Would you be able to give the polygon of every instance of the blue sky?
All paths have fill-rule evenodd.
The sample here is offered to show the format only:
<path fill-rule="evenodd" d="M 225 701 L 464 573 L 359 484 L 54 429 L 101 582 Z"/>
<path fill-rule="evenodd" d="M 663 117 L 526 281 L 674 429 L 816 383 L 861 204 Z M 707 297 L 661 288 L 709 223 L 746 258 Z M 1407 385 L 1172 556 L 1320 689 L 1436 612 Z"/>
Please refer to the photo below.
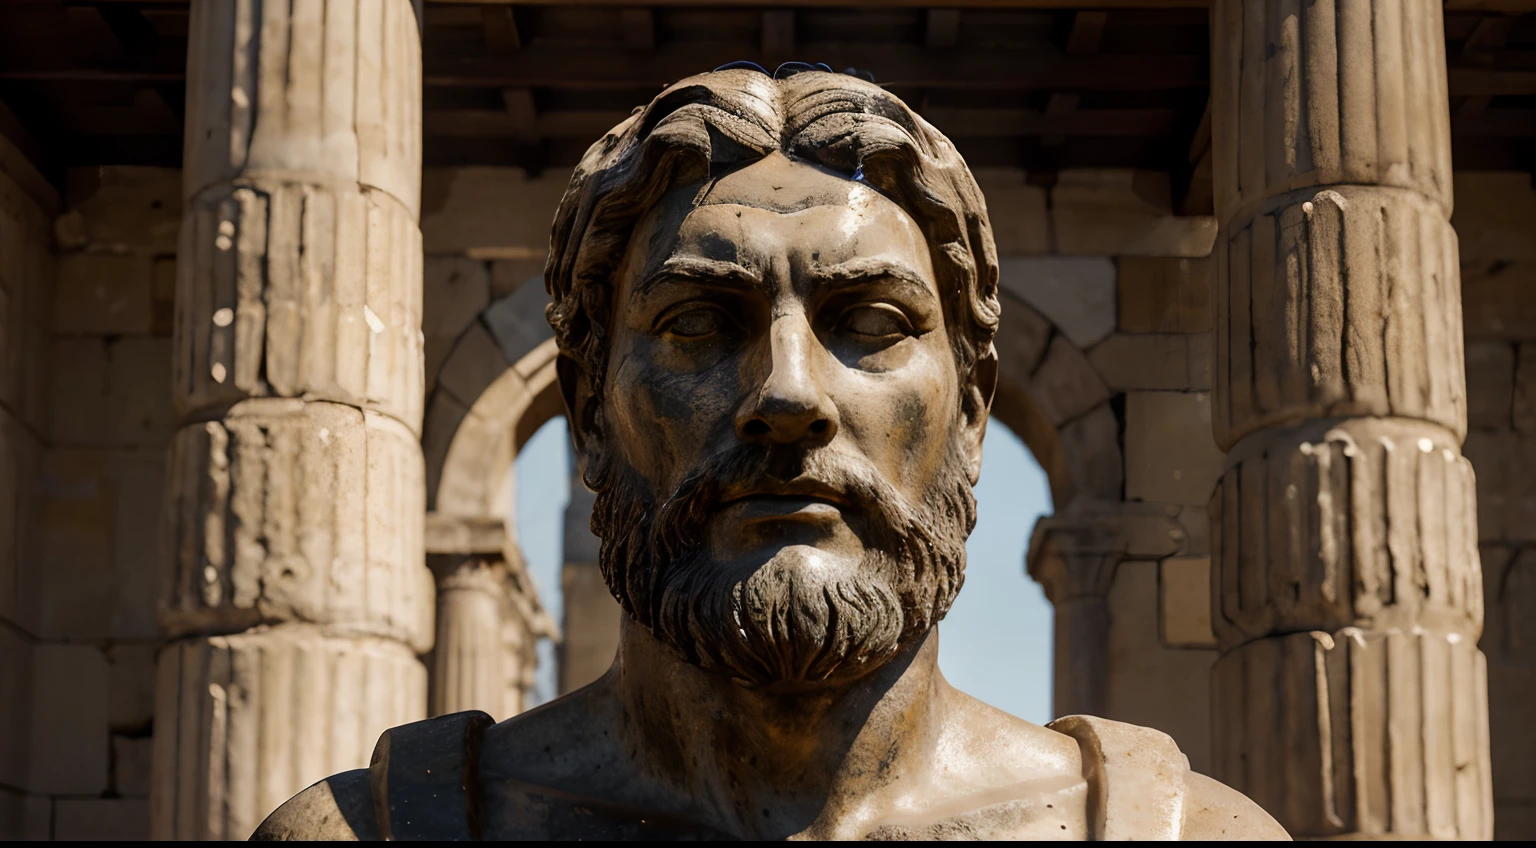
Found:
<path fill-rule="evenodd" d="M 957 602 L 940 627 L 940 663 L 946 677 L 955 686 L 999 708 L 1038 724 L 1050 720 L 1051 608 L 1040 587 L 1024 574 L 1024 553 L 1036 518 L 1051 511 L 1046 475 L 1017 437 L 994 420 L 989 427 L 981 481 L 977 487 L 978 525 L 968 544 L 967 580 Z M 544 604 L 558 617 L 559 572 L 562 517 L 569 495 L 565 420 L 559 417 L 540 429 L 524 448 L 515 465 L 516 491 L 541 493 L 517 507 L 517 534 Z M 541 646 L 536 691 L 530 705 L 550 699 L 555 689 L 552 646 Z"/>

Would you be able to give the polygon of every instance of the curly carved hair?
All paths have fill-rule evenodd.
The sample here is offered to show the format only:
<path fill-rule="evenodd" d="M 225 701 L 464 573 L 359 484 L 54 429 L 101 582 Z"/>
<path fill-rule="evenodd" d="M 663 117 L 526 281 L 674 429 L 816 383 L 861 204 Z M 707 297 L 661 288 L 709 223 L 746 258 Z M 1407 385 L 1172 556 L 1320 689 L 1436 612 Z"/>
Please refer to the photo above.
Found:
<path fill-rule="evenodd" d="M 666 192 L 757 161 L 775 151 L 855 176 L 906 210 L 926 235 L 960 374 L 966 380 L 979 360 L 990 353 L 999 320 L 998 260 L 982 193 L 954 144 L 893 95 L 874 84 L 843 74 L 805 71 L 781 80 L 753 70 L 733 69 L 696 75 L 672 85 L 590 147 L 575 170 L 554 220 L 545 276 L 552 302 L 545 310 L 561 352 L 585 365 L 597 396 L 606 370 L 614 292 L 612 281 L 636 223 Z"/>

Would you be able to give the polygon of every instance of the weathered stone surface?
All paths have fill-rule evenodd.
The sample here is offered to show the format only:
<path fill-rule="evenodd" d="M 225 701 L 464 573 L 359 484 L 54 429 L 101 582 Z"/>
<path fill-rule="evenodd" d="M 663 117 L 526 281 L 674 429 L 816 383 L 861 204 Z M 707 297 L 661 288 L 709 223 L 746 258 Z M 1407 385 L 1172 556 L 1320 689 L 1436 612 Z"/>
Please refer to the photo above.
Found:
<path fill-rule="evenodd" d="M 457 337 L 470 325 L 491 302 L 490 289 L 491 273 L 487 262 L 456 256 L 428 256 L 425 260 L 424 283 L 424 312 L 422 330 L 426 337 Z"/>
<path fill-rule="evenodd" d="M 1209 556 L 1171 557 L 1162 561 L 1159 567 L 1160 635 L 1162 643 L 1170 647 L 1216 648 L 1216 643 L 1211 624 L 1211 565 Z"/>
<path fill-rule="evenodd" d="M 426 252 L 434 254 L 458 254 L 497 259 L 518 259 L 535 258 L 542 263 L 550 237 L 550 211 L 556 208 L 568 185 L 570 173 L 561 169 L 548 169 L 533 179 L 517 168 L 470 167 L 449 169 L 428 169 L 422 174 L 423 194 L 421 225 Z M 507 204 L 508 197 L 519 198 L 516 204 Z"/>
<path fill-rule="evenodd" d="M 149 333 L 152 327 L 152 299 L 154 258 L 142 255 L 77 253 L 58 260 L 58 281 L 54 293 L 52 326 L 55 333 L 82 335 Z"/>
<path fill-rule="evenodd" d="M 1492 740 L 1492 764 L 1495 777 L 1493 789 L 1495 802 L 1520 802 L 1531 804 L 1536 801 L 1536 771 L 1531 768 L 1532 758 L 1536 756 L 1536 734 L 1530 733 L 1530 707 L 1536 697 L 1536 667 L 1523 663 L 1500 663 L 1490 659 L 1488 666 L 1489 727 Z M 1495 816 L 1496 833 L 1504 829 L 1497 810 Z"/>
<path fill-rule="evenodd" d="M 106 654 L 110 670 L 109 725 L 115 731 L 139 732 L 148 729 L 153 719 L 155 675 L 154 647 L 146 644 L 117 644 L 108 648 Z"/>
<path fill-rule="evenodd" d="M 1446 222 L 1444 209 L 1414 193 L 1389 188 L 1337 186 L 1303 197 L 1288 197 L 1258 210 L 1250 220 L 1234 222 L 1216 255 L 1223 285 L 1218 288 L 1214 419 L 1218 443 L 1228 448 L 1256 429 L 1299 418 L 1361 415 L 1413 417 L 1437 422 L 1463 438 L 1466 430 L 1465 368 L 1455 233 Z"/>
<path fill-rule="evenodd" d="M 204 195 L 188 212 L 178 267 L 177 327 L 173 382 L 176 414 L 182 416 L 256 397 L 299 397 L 340 402 L 380 410 L 416 431 L 421 421 L 422 352 L 422 263 L 419 233 L 408 210 L 383 193 L 323 189 L 297 182 L 248 183 Z"/>
<path fill-rule="evenodd" d="M 176 253 L 182 211 L 181 172 L 175 169 L 125 166 L 71 168 L 67 178 L 66 211 L 53 224 L 54 239 L 62 251 L 86 248 L 153 255 Z"/>
<path fill-rule="evenodd" d="M 1515 550 L 1505 549 L 1505 555 L 1500 561 L 1486 562 L 1483 569 L 1487 585 L 1485 591 L 1489 606 L 1488 624 L 1481 642 L 1487 652 L 1502 662 L 1536 667 L 1536 622 L 1529 613 L 1536 605 L 1536 548 L 1523 547 Z"/>
<path fill-rule="evenodd" d="M 1512 264 L 1500 261 L 1485 263 L 1463 263 L 1462 268 L 1462 301 L 1466 339 L 1536 342 L 1536 299 L 1529 295 L 1536 287 L 1536 261 Z"/>
<path fill-rule="evenodd" d="M 1126 498 L 1175 505 L 1196 505 L 1208 502 L 1213 485 L 1220 473 L 1224 456 L 1211 439 L 1206 438 L 1210 412 L 1209 395 L 1202 392 L 1166 392 L 1136 391 L 1126 394 Z"/>
<path fill-rule="evenodd" d="M 1211 355 L 1212 339 L 1210 335 L 1124 334 L 1117 332 L 1088 351 L 1088 359 L 1108 387 L 1115 391 L 1138 390 L 1209 391 L 1211 381 Z"/>
<path fill-rule="evenodd" d="M 454 557 L 448 573 L 439 578 L 437 594 L 437 623 L 428 711 L 433 716 L 478 709 L 496 718 L 511 717 L 521 706 L 508 696 L 521 693 L 512 684 L 519 678 L 518 657 L 504 642 L 504 632 L 509 626 L 505 564 L 499 555 L 487 557 Z"/>
<path fill-rule="evenodd" d="M 1508 429 L 1515 425 L 1511 415 L 1516 394 L 1515 346 L 1506 343 L 1468 341 L 1466 345 L 1468 416 L 1468 429 Z M 1524 415 L 1536 418 L 1536 355 L 1533 355 L 1525 379 L 1531 383 L 1526 388 Z M 1536 430 L 1536 419 L 1525 425 Z"/>
<path fill-rule="evenodd" d="M 143 798 L 61 799 L 55 801 L 53 838 L 62 841 L 105 841 L 146 840 L 149 835 L 149 802 Z"/>
<path fill-rule="evenodd" d="M 1031 307 L 1004 291 L 1000 291 L 999 298 L 1002 304 L 1001 328 L 994 341 L 998 353 L 1000 381 L 1012 383 L 1020 387 L 1026 386 L 1044 354 L 1051 337 L 1051 324 Z"/>
<path fill-rule="evenodd" d="M 431 646 L 432 586 L 422 558 L 423 493 L 421 453 L 413 435 L 394 418 L 334 404 L 264 399 L 236 406 L 223 420 L 185 426 L 173 440 L 169 500 L 173 568 L 169 570 L 161 605 L 161 625 L 172 635 L 189 634 L 218 622 L 301 621 L 328 624 L 399 639 L 424 652 Z M 270 481 L 265 489 L 244 481 Z"/>
<path fill-rule="evenodd" d="M 1410 0 L 1387 4 L 1325 3 L 1285 5 L 1276 2 L 1216 4 L 1211 18 L 1212 54 L 1213 171 L 1218 218 L 1227 219 L 1241 208 L 1290 190 L 1334 184 L 1372 184 L 1410 189 L 1450 212 L 1452 186 L 1443 12 L 1434 0 Z"/>
<path fill-rule="evenodd" d="M 161 652 L 158 667 L 156 711 L 155 766 L 151 813 L 153 834 L 182 839 L 243 839 L 279 804 L 310 784 L 330 774 L 367 765 L 370 753 L 383 730 L 425 717 L 426 672 L 411 648 L 392 640 L 325 636 L 310 627 L 284 626 L 258 632 L 174 641 Z"/>
<path fill-rule="evenodd" d="M 148 736 L 129 737 L 115 734 L 112 739 L 113 788 L 118 794 L 131 798 L 148 799 L 151 783 L 153 746 L 152 739 Z M 141 832 L 147 835 L 148 825 L 146 803 L 144 824 Z"/>
<path fill-rule="evenodd" d="M 1531 237 L 1532 222 L 1536 220 L 1536 190 L 1530 173 L 1522 171 L 1506 172 L 1459 170 L 1452 175 L 1458 203 L 1450 219 L 1459 236 L 1461 257 L 1464 263 L 1479 264 L 1490 262 L 1536 262 L 1536 246 Z"/>
<path fill-rule="evenodd" d="M 1179 258 L 1125 257 L 1119 260 L 1118 283 L 1118 327 L 1128 333 L 1204 333 L 1213 329 L 1211 308 L 1215 261 L 1209 257 L 1195 259 Z"/>
<path fill-rule="evenodd" d="M 976 168 L 973 172 L 987 202 L 998 252 L 1001 256 L 1046 254 L 1050 251 L 1048 238 L 1050 229 L 1047 208 L 1047 192 L 1043 187 L 1027 184 L 1024 170 L 1007 168 Z"/>
<path fill-rule="evenodd" d="M 545 341 L 553 337 L 553 331 L 543 312 L 550 301 L 548 294 L 541 286 L 521 286 L 509 296 L 497 301 L 486 310 L 485 321 L 508 362 L 517 363 L 526 357 Z"/>
<path fill-rule="evenodd" d="M 20 787 L 27 784 L 30 748 L 29 727 L 33 687 L 33 649 L 31 643 L 12 627 L 0 627 L 0 680 L 6 681 L 6 696 L 0 698 L 0 785 Z"/>
<path fill-rule="evenodd" d="M 56 337 L 51 349 L 50 378 L 50 431 L 56 444 L 76 446 L 164 446 L 173 430 L 173 415 L 166 401 L 170 387 L 170 340 L 139 335 L 135 337 Z"/>
<path fill-rule="evenodd" d="M 1082 351 L 1064 336 L 1059 334 L 1054 336 L 1043 361 L 1030 380 L 1029 393 L 1050 422 L 1059 426 L 1085 413 L 1108 400 L 1110 393 Z"/>
<path fill-rule="evenodd" d="M 52 799 L 45 796 L 27 795 L 8 789 L 0 788 L 0 839 L 7 840 L 45 841 L 52 838 Z"/>
<path fill-rule="evenodd" d="M 1119 440 L 1119 424 L 1114 413 L 1107 403 L 1065 424 L 1060 430 L 1060 444 L 1068 469 L 1071 497 L 1084 497 L 1111 500 L 1118 500 L 1129 495 L 1122 492 L 1125 474 Z M 1055 504 L 1058 510 L 1065 508 L 1066 504 L 1056 499 Z"/>
<path fill-rule="evenodd" d="M 1220 659 L 1213 670 L 1215 776 L 1279 815 L 1296 833 L 1317 836 L 1346 834 L 1488 839 L 1492 830 L 1486 663 L 1472 640 L 1417 626 L 1410 629 L 1315 631 L 1258 639 L 1234 649 Z"/>
<path fill-rule="evenodd" d="M 1527 434 L 1536 433 L 1536 344 L 1519 344 L 1517 348 L 1517 355 L 1514 370 L 1514 384 L 1512 404 L 1512 423 L 1515 430 Z"/>
<path fill-rule="evenodd" d="M 1471 431 L 1462 450 L 1476 472 L 1478 538 L 1484 542 L 1505 541 L 1536 541 L 1536 479 L 1522 471 L 1536 458 L 1536 439 L 1507 430 L 1503 431 Z"/>
<path fill-rule="evenodd" d="M 1166 648 L 1160 641 L 1159 610 L 1154 601 L 1158 593 L 1158 563 L 1145 561 L 1120 562 L 1108 598 L 1109 619 L 1107 700 L 1106 717 L 1156 728 L 1173 736 L 1196 770 L 1210 771 L 1210 700 L 1190 696 L 1207 687 L 1216 651 Z"/>
<path fill-rule="evenodd" d="M 1056 253 L 1071 255 L 1201 257 L 1209 254 L 1216 235 L 1216 220 L 1206 217 L 1177 217 L 1171 213 L 1167 175 L 1118 169 L 1082 169 L 1061 171 L 1051 193 L 1051 214 Z"/>
<path fill-rule="evenodd" d="M 542 254 L 538 256 L 516 259 L 499 259 L 491 262 L 490 287 L 491 301 L 498 300 L 514 292 L 526 284 L 542 289 L 544 285 L 543 275 L 545 258 Z"/>
<path fill-rule="evenodd" d="M 15 417 L 40 430 L 46 419 L 48 329 L 56 272 L 49 242 L 47 218 L 39 207 L 8 177 L 0 173 L 0 401 Z"/>
<path fill-rule="evenodd" d="M 361 184 L 388 192 L 415 217 L 418 213 L 421 152 L 421 58 L 416 13 L 410 0 L 348 0 L 324 5 L 213 4 L 196 10 L 189 24 L 188 78 L 198 84 L 188 86 L 184 194 L 191 197 L 207 187 L 242 176 L 304 174 L 321 180 Z"/>
<path fill-rule="evenodd" d="M 154 260 L 152 272 L 151 297 L 151 333 L 157 336 L 171 336 L 174 330 L 177 265 L 175 257 L 161 257 Z"/>
<path fill-rule="evenodd" d="M 107 789 L 110 747 L 108 734 L 109 668 L 101 649 L 84 645 L 38 645 L 33 648 L 33 676 L 28 789 L 39 794 L 96 795 Z"/>
<path fill-rule="evenodd" d="M 1114 330 L 1115 323 L 1115 267 L 1109 259 L 1101 257 L 1054 257 L 1020 258 L 1008 257 L 1000 261 L 1000 286 L 1032 306 L 1078 347 L 1086 348 L 1098 342 Z"/>
<path fill-rule="evenodd" d="M 1483 622 L 1483 594 L 1474 523 L 1475 497 L 1472 467 L 1443 430 L 1414 421 L 1355 419 L 1336 423 L 1320 422 L 1273 434 L 1235 459 L 1211 499 L 1213 547 L 1223 563 L 1214 627 L 1226 649 L 1275 632 L 1332 631 L 1355 625 L 1373 628 L 1427 626 L 1475 643 Z"/>
<path fill-rule="evenodd" d="M 478 322 L 469 326 L 456 341 L 439 371 L 437 381 L 438 390 L 447 392 L 467 406 L 473 406 L 483 392 L 507 371 L 511 366 L 502 349 L 485 325 Z"/>

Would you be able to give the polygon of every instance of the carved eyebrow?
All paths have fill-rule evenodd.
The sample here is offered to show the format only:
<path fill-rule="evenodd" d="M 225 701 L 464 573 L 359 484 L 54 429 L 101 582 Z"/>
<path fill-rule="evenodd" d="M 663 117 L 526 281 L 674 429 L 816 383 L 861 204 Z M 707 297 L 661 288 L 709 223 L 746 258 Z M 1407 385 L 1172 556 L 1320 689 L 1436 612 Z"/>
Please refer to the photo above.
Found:
<path fill-rule="evenodd" d="M 808 275 L 817 286 L 832 283 L 864 283 L 884 279 L 894 280 L 926 292 L 932 293 L 932 284 L 921 274 L 906 265 L 875 258 L 861 258 L 834 265 L 814 265 Z"/>
<path fill-rule="evenodd" d="M 760 289 L 765 285 L 761 275 L 751 269 L 733 262 L 692 257 L 672 257 L 665 261 L 636 285 L 634 293 L 637 297 L 648 295 L 661 284 L 672 279 L 683 279 L 707 285 Z"/>

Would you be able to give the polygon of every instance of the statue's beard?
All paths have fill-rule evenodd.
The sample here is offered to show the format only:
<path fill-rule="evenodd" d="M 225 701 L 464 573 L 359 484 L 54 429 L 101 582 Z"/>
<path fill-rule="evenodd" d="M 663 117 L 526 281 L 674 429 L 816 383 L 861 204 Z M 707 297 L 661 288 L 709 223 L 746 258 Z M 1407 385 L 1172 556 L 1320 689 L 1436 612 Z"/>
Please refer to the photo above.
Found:
<path fill-rule="evenodd" d="M 600 567 L 610 590 L 633 619 L 690 662 L 754 686 L 826 683 L 852 680 L 884 664 L 927 633 L 946 614 L 963 582 L 965 541 L 975 524 L 975 502 L 959 446 L 952 444 L 939 475 L 919 503 L 912 503 L 864 462 L 823 449 L 809 454 L 747 444 L 709 459 L 658 507 L 651 486 L 624 462 L 587 476 L 596 490 L 592 529 L 602 538 Z M 803 474 L 836 487 L 853 506 L 866 554 L 852 566 L 779 553 L 763 563 L 747 567 L 718 563 L 707 556 L 706 528 L 728 486 L 771 480 L 789 480 Z"/>

